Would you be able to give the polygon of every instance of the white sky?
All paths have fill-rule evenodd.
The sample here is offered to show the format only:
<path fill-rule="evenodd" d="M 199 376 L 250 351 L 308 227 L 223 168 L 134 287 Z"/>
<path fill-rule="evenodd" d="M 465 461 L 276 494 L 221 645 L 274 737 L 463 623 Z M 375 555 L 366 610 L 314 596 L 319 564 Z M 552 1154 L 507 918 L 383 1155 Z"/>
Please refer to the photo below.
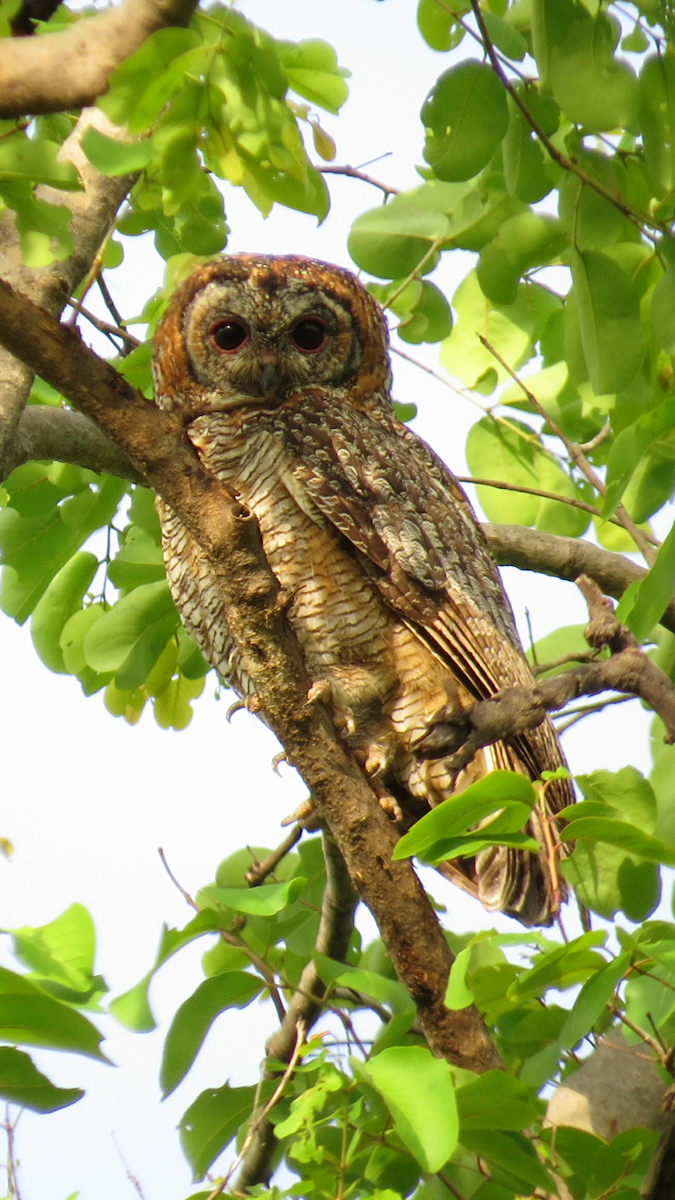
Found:
<path fill-rule="evenodd" d="M 291 770 L 275 776 L 269 765 L 278 747 L 272 735 L 248 713 L 225 722 L 226 697 L 216 704 L 212 675 L 187 732 L 160 731 L 148 711 L 135 729 L 107 714 L 100 695 L 86 701 L 74 679 L 48 673 L 33 653 L 28 631 L 3 618 L 0 624 L 3 803 L 0 832 L 16 844 L 13 862 L 1 862 L 3 928 L 44 924 L 77 899 L 93 912 L 98 934 L 97 966 L 116 995 L 128 989 L 147 971 L 154 955 L 162 921 L 183 926 L 192 915 L 162 869 L 156 850 L 161 845 L 176 876 L 191 893 L 212 879 L 218 861 L 246 843 L 274 846 L 282 839 L 279 822 L 306 792 Z M 22 1200 L 64 1200 L 77 1190 L 84 1200 L 114 1200 L 134 1194 L 113 1142 L 112 1133 L 147 1200 L 183 1200 L 190 1190 L 190 1175 L 173 1130 L 182 1112 L 204 1087 L 255 1082 L 265 1034 L 274 1026 L 270 1003 L 220 1017 L 192 1071 L 174 1095 L 160 1107 L 157 1075 L 163 1034 L 175 1010 L 200 981 L 199 959 L 208 939 L 187 949 L 165 966 L 152 988 L 152 1004 L 164 1028 L 148 1036 L 121 1030 L 110 1017 L 98 1021 L 107 1038 L 103 1049 L 119 1065 L 117 1070 L 79 1058 L 35 1052 L 37 1064 L 60 1086 L 85 1086 L 88 1095 L 76 1105 L 50 1117 L 24 1113 L 18 1131 Z M 369 169 L 374 175 L 404 189 L 417 185 L 413 164 L 421 161 L 422 130 L 418 117 L 420 103 L 449 59 L 426 48 L 416 30 L 414 0 L 285 0 L 244 0 L 241 11 L 275 35 L 289 39 L 321 36 L 337 47 L 340 64 L 352 69 L 351 96 L 340 118 L 321 118 L 338 143 L 337 162 L 358 165 L 390 151 L 392 155 Z M 264 222 L 244 195 L 228 188 L 226 203 L 232 234 L 228 249 L 311 255 L 350 266 L 345 243 L 350 224 L 360 212 L 379 203 L 379 193 L 354 180 L 331 177 L 332 212 L 319 229 L 312 218 L 276 207 Z M 397 398 L 419 405 L 415 427 L 458 473 L 467 473 L 462 448 L 475 413 L 471 405 L 418 370 L 394 358 Z M 564 743 L 574 771 L 631 764 L 647 772 L 646 715 L 636 702 L 577 726 Z M 585 621 L 585 607 L 573 586 L 508 569 L 504 577 L 524 637 L 524 606 L 530 608 L 536 639 L 557 626 Z M 150 247 L 134 241 L 124 266 L 108 277 L 121 312 L 131 316 L 159 283 L 162 264 Z M 433 874 L 428 886 L 447 904 L 454 929 L 489 928 L 496 922 L 477 905 Z M 457 252 L 433 277 L 450 296 L 473 257 Z M 438 348 L 405 348 L 436 367 Z"/>

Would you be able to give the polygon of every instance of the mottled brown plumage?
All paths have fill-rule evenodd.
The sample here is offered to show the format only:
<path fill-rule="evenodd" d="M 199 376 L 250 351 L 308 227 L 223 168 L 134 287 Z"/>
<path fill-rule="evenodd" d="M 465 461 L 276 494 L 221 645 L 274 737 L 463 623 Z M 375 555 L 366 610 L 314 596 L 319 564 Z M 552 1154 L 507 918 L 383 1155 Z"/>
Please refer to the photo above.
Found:
<path fill-rule="evenodd" d="M 183 412 L 189 436 L 204 463 L 258 519 L 265 555 L 291 605 L 287 613 L 304 651 L 308 672 L 332 709 L 336 726 L 366 769 L 382 802 L 406 827 L 449 794 L 496 767 L 519 770 L 534 779 L 565 762 L 549 722 L 509 745 L 499 744 L 481 751 L 456 780 L 446 763 L 452 744 L 434 748 L 435 758 L 422 755 L 419 743 L 447 712 L 460 714 L 503 687 L 532 682 L 500 580 L 466 496 L 445 466 L 424 443 L 394 417 L 385 325 L 380 307 L 348 271 L 305 258 L 238 255 L 202 265 L 177 292 L 156 334 L 154 366 L 158 405 Z M 170 509 L 161 509 L 168 580 L 186 626 L 209 661 L 245 699 L 252 693 L 227 627 L 227 612 L 203 554 Z M 444 873 L 491 908 L 506 911 L 527 924 L 550 923 L 558 900 L 539 816 L 530 825 L 542 848 L 540 855 L 503 848 L 484 851 L 475 859 L 444 864 Z M 560 780 L 547 789 L 549 812 L 555 812 L 573 799 L 569 782 Z"/>

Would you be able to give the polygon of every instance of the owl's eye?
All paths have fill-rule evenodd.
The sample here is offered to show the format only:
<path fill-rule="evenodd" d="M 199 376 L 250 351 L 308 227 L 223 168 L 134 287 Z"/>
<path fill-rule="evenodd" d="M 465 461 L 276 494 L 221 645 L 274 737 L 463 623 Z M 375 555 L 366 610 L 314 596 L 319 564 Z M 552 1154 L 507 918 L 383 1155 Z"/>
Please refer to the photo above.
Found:
<path fill-rule="evenodd" d="M 315 352 L 323 348 L 327 340 L 327 330 L 323 321 L 314 317 L 301 319 L 293 329 L 291 335 L 292 340 L 299 349 L 307 353 Z"/>
<path fill-rule="evenodd" d="M 247 328 L 242 322 L 230 319 L 218 322 L 210 329 L 210 337 L 212 342 L 217 350 L 224 353 L 233 353 L 242 347 L 249 338 L 249 332 Z"/>

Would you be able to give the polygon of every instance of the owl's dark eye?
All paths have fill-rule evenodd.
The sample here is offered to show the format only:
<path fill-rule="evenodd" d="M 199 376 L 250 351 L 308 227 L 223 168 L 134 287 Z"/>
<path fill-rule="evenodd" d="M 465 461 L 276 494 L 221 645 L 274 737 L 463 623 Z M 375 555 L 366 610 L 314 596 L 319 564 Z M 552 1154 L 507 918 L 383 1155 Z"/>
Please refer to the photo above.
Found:
<path fill-rule="evenodd" d="M 294 327 L 291 334 L 292 341 L 301 350 L 307 353 L 315 352 L 324 347 L 327 340 L 327 331 L 324 322 L 316 317 L 301 319 Z"/>
<path fill-rule="evenodd" d="M 213 344 L 218 351 L 225 353 L 233 353 L 242 347 L 249 338 L 249 330 L 242 322 L 230 319 L 218 322 L 210 329 L 210 337 Z"/>

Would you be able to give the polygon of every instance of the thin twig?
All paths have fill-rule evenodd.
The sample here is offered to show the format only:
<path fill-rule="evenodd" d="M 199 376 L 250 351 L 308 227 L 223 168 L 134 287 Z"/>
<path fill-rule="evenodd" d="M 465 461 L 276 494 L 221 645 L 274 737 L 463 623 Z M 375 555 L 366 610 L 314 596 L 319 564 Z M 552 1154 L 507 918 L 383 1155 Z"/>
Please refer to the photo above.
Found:
<path fill-rule="evenodd" d="M 145 1200 L 143 1189 L 138 1178 L 133 1175 L 123 1155 L 114 1130 L 111 1135 L 116 1150 L 125 1171 L 127 1177 L 139 1196 L 140 1200 Z"/>
<path fill-rule="evenodd" d="M 11 1121 L 9 1105 L 5 1109 L 5 1120 L 3 1125 L 7 1138 L 7 1165 L 6 1165 L 8 1200 L 21 1200 L 17 1172 L 17 1163 L 15 1151 L 15 1136 L 16 1122 Z"/>
<path fill-rule="evenodd" d="M 646 226 L 659 232 L 664 232 L 664 223 L 654 219 L 648 214 L 633 208 L 586 172 L 573 158 L 569 158 L 558 150 L 530 112 L 503 69 L 486 27 L 479 0 L 469 0 L 492 68 L 505 89 L 517 106 L 530 127 L 547 150 L 552 160 L 565 170 L 576 175 L 579 179 L 617 209 L 634 225 L 641 229 Z"/>
<path fill-rule="evenodd" d="M 555 424 L 537 398 L 526 386 L 517 374 L 483 335 L 476 334 L 480 341 L 518 385 L 535 410 L 547 423 L 552 433 L 561 440 L 571 458 L 601 496 L 606 496 L 606 485 L 588 461 L 580 446 L 568 438 L 566 434 Z M 655 561 L 656 553 L 654 546 L 658 547 L 658 541 L 642 531 L 628 514 L 624 506 L 620 504 L 616 510 L 616 516 L 620 523 L 633 539 L 650 566 Z"/>
<path fill-rule="evenodd" d="M 407 353 L 392 345 L 389 345 L 389 352 L 417 367 L 451 390 L 456 394 L 467 400 L 486 414 L 490 411 L 487 407 L 483 405 L 466 389 L 459 387 L 446 377 L 432 368 Z"/>
<path fill-rule="evenodd" d="M 282 843 L 261 862 L 254 862 L 245 874 L 245 880 L 250 887 L 256 887 L 263 883 L 268 876 L 273 873 L 278 865 L 300 840 L 304 831 L 300 825 L 296 825 Z"/>
<path fill-rule="evenodd" d="M 575 498 L 552 493 L 543 490 L 492 479 L 472 476 L 468 477 L 459 475 L 454 477 L 461 483 L 467 483 L 526 494 L 566 504 L 598 517 L 602 515 L 598 508 Z M 610 518 L 611 522 L 623 528 L 622 522 L 615 518 Z"/>
<path fill-rule="evenodd" d="M 600 431 L 592 438 L 588 442 L 579 444 L 579 448 L 586 454 L 592 451 L 605 441 L 612 431 L 611 419 L 608 417 Z"/>
<path fill-rule="evenodd" d="M 597 651 L 590 651 L 585 653 L 571 653 L 560 656 L 558 659 L 550 661 L 546 663 L 538 663 L 531 664 L 532 673 L 536 676 L 571 663 L 583 663 L 594 661 L 597 657 Z"/>
<path fill-rule="evenodd" d="M 97 276 L 97 283 L 103 299 L 117 327 L 123 327 L 123 319 L 113 300 L 102 273 Z"/>
<path fill-rule="evenodd" d="M 347 165 L 326 165 L 317 167 L 320 173 L 342 175 L 363 181 L 377 188 L 383 192 L 386 198 L 390 195 L 395 195 L 400 194 L 400 189 L 383 183 L 372 177 L 366 174 L 358 168 Z"/>
<path fill-rule="evenodd" d="M 280 1022 L 284 1019 L 286 1012 L 275 977 L 263 959 L 241 938 L 227 930 L 222 929 L 218 931 L 221 940 L 245 953 L 254 967 L 265 981 Z M 176 877 L 169 866 L 162 848 L 160 846 L 158 853 L 161 861 L 169 877 L 188 904 L 196 911 L 200 911 L 193 897 L 185 890 Z"/>
<path fill-rule="evenodd" d="M 137 347 L 142 344 L 140 340 L 123 328 L 117 325 L 113 325 L 103 320 L 84 307 L 76 300 L 70 298 L 65 302 L 83 316 L 97 329 L 109 337 L 115 336 L 124 341 L 132 349 Z"/>
<path fill-rule="evenodd" d="M 658 1041 L 645 1031 L 630 1021 L 620 1010 L 614 1009 L 613 1014 L 623 1025 L 629 1029 L 654 1051 L 660 1064 L 663 1064 L 665 1057 L 664 1053 Z"/>
<path fill-rule="evenodd" d="M 443 1171 L 437 1171 L 437 1177 L 446 1188 L 455 1198 L 455 1200 L 466 1200 L 465 1195 L 458 1190 L 451 1182 Z"/>
<path fill-rule="evenodd" d="M 620 695 L 574 710 L 563 710 L 559 715 L 555 723 L 556 732 L 560 736 L 575 724 L 587 716 L 601 711 L 608 706 L 624 703 L 639 698 L 633 695 Z"/>

